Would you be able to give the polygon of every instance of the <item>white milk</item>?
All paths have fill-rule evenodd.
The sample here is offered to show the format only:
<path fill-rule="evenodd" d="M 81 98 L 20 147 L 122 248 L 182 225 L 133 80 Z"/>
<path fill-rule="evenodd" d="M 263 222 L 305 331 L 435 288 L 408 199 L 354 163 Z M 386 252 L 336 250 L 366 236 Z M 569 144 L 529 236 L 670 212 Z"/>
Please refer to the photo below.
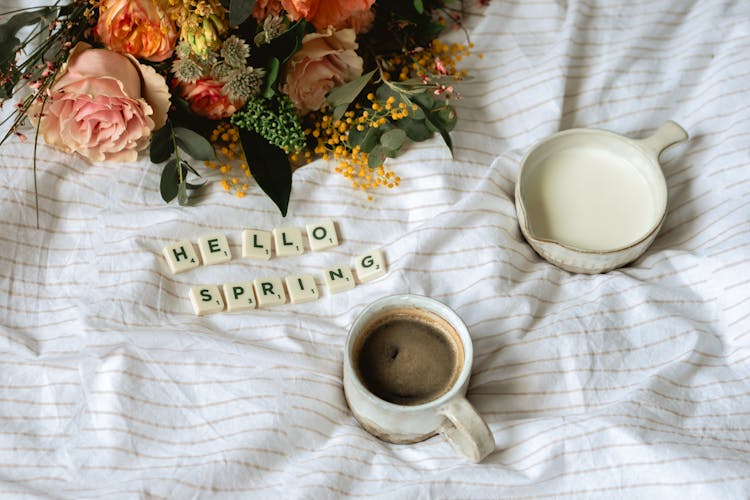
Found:
<path fill-rule="evenodd" d="M 611 250 L 632 244 L 644 236 L 654 224 L 656 216 L 655 206 L 647 183 L 637 169 L 620 156 L 598 148 L 576 148 L 556 152 L 536 166 L 527 181 L 524 197 L 529 226 L 534 236 L 582 249 L 595 250 Z"/>

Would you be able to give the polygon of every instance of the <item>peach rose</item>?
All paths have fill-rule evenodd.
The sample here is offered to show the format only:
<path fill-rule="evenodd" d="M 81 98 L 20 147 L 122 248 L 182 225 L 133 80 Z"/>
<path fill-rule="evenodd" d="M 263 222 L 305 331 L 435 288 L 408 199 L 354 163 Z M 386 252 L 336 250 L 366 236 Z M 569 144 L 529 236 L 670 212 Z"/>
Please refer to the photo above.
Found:
<path fill-rule="evenodd" d="M 167 14 L 163 0 L 101 0 L 99 10 L 99 17 L 95 32 L 96 36 L 108 49 L 125 54 L 130 54 L 136 57 L 155 62 L 163 61 L 171 57 L 175 46 L 177 35 L 175 24 Z"/>
<path fill-rule="evenodd" d="M 353 17 L 364 19 L 375 0 L 280 0 L 282 5 L 289 15 L 290 19 L 296 20 L 303 18 L 309 21 L 319 30 L 332 26 L 338 29 L 355 27 L 351 21 Z M 368 28 L 369 24 L 358 23 Z"/>
<path fill-rule="evenodd" d="M 135 58 L 103 49 L 94 49 L 88 44 L 81 42 L 74 47 L 50 90 L 43 108 L 41 103 L 36 103 L 30 115 L 39 118 L 39 131 L 47 143 L 66 152 L 77 152 L 91 161 L 113 161 L 130 162 L 137 160 L 138 152 L 148 146 L 152 132 L 166 123 L 170 97 L 166 82 L 153 68 L 140 65 Z"/>
<path fill-rule="evenodd" d="M 265 18 L 271 15 L 279 15 L 283 9 L 280 0 L 257 0 L 255 3 L 252 14 L 255 19 L 262 22 Z"/>
<path fill-rule="evenodd" d="M 239 100 L 230 100 L 227 96 L 222 93 L 224 83 L 208 78 L 204 78 L 191 83 L 180 83 L 177 87 L 179 93 L 189 104 L 193 112 L 200 116 L 215 120 L 229 117 L 236 111 L 244 105 L 244 102 Z"/>
<path fill-rule="evenodd" d="M 295 53 L 286 66 L 282 91 L 289 96 L 297 109 L 303 114 L 320 108 L 325 102 L 325 96 L 332 88 L 340 86 L 361 76 L 363 68 L 363 60 L 355 52 L 358 46 L 355 40 L 356 35 L 353 29 L 334 30 L 330 25 L 324 32 L 309 34 L 303 37 L 301 50 Z"/>

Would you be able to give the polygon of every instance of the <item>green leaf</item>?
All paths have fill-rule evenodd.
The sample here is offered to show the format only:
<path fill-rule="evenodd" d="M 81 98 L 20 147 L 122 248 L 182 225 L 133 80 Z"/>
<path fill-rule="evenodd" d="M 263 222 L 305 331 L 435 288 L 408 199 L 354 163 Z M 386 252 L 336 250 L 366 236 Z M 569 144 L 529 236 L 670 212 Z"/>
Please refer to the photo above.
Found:
<path fill-rule="evenodd" d="M 188 189 L 186 180 L 181 183 L 179 182 L 177 196 L 179 206 L 184 206 L 188 205 L 188 196 L 187 189 Z"/>
<path fill-rule="evenodd" d="M 286 154 L 279 148 L 271 144 L 256 132 L 239 128 L 240 141 L 246 159 L 250 165 L 250 171 L 261 189 L 266 193 L 277 206 L 284 217 L 286 217 L 292 184 L 292 171 Z M 249 163 L 252 157 L 252 164 Z"/>
<path fill-rule="evenodd" d="M 206 161 L 216 159 L 213 147 L 209 141 L 201 135 L 193 131 L 183 127 L 174 127 L 174 133 L 175 139 L 179 147 L 193 158 Z"/>
<path fill-rule="evenodd" d="M 160 184 L 160 190 L 163 200 L 168 203 L 174 199 L 177 195 L 180 182 L 178 170 L 179 161 L 174 158 L 167 162 L 162 172 Z"/>
<path fill-rule="evenodd" d="M 401 148 L 405 141 L 407 137 L 405 131 L 398 129 L 393 129 L 384 133 L 380 138 L 380 145 L 385 149 L 390 152 L 391 151 L 396 152 Z"/>
<path fill-rule="evenodd" d="M 255 4 L 255 0 L 231 0 L 229 10 L 229 22 L 231 26 L 237 26 L 243 23 L 252 13 Z"/>
<path fill-rule="evenodd" d="M 423 1 L 421 0 L 413 0 L 413 3 L 414 7 L 418 14 L 420 14 L 420 15 L 424 13 L 424 8 Z"/>
<path fill-rule="evenodd" d="M 369 153 L 378 143 L 382 130 L 381 128 L 374 128 L 365 126 L 364 130 L 360 131 L 355 127 L 350 130 L 348 138 L 351 148 L 358 146 L 362 152 Z"/>
<path fill-rule="evenodd" d="M 266 67 L 266 79 L 264 89 L 262 94 L 264 98 L 270 99 L 273 95 L 275 93 L 274 86 L 278 78 L 279 73 L 280 63 L 279 59 L 273 56 Z"/>
<path fill-rule="evenodd" d="M 452 140 L 448 131 L 439 119 L 436 112 L 428 108 L 417 99 L 415 99 L 416 104 L 423 110 L 426 116 L 425 119 L 425 123 L 435 128 L 441 135 L 452 154 L 453 152 Z"/>
<path fill-rule="evenodd" d="M 425 124 L 424 120 L 416 120 L 409 118 L 404 118 L 399 123 L 400 127 L 404 130 L 409 139 L 415 142 L 422 142 L 432 137 L 433 133 Z"/>
<path fill-rule="evenodd" d="M 457 122 L 457 114 L 452 106 L 446 105 L 446 106 L 438 110 L 436 114 L 438 120 L 444 127 L 447 131 L 451 131 L 454 129 Z"/>
<path fill-rule="evenodd" d="M 376 168 L 382 165 L 385 160 L 386 156 L 385 149 L 381 146 L 377 144 L 368 155 L 368 166 L 371 168 Z"/>
<path fill-rule="evenodd" d="M 326 97 L 327 102 L 334 108 L 344 105 L 348 106 L 351 102 L 355 100 L 365 87 L 375 73 L 375 69 L 346 84 L 331 90 Z"/>
<path fill-rule="evenodd" d="M 171 133 L 172 127 L 170 123 L 167 124 L 155 132 L 152 138 L 150 146 L 150 159 L 152 163 L 160 163 L 166 161 L 171 156 L 174 151 L 174 144 Z"/>

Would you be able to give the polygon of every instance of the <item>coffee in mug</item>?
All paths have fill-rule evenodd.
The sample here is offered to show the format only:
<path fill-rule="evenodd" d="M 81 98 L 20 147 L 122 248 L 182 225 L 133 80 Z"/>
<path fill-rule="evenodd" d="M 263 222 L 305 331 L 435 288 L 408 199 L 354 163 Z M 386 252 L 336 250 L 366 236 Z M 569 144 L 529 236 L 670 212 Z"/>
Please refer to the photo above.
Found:
<path fill-rule="evenodd" d="M 494 438 L 485 422 L 465 397 L 473 360 L 473 348 L 468 330 L 457 314 L 445 305 L 427 297 L 405 294 L 381 298 L 367 307 L 354 322 L 347 337 L 344 355 L 344 389 L 347 402 L 355 417 L 365 430 L 383 440 L 395 443 L 412 443 L 424 440 L 438 433 L 442 434 L 458 452 L 475 462 L 479 462 L 495 449 Z"/>
<path fill-rule="evenodd" d="M 463 365 L 464 353 L 460 338 L 453 327 L 445 320 L 430 312 L 405 308 L 395 308 L 367 325 L 354 348 L 353 362 L 358 377 L 370 392 L 388 402 L 404 405 L 420 405 L 436 399 L 446 393 L 455 383 Z"/>

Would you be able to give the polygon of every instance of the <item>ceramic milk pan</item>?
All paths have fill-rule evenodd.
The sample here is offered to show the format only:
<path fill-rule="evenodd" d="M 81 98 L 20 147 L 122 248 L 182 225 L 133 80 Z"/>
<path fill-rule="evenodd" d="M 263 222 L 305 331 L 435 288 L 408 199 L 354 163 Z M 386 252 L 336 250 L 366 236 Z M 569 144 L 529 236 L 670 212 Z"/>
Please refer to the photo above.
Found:
<path fill-rule="evenodd" d="M 557 133 L 536 144 L 524 157 L 515 190 L 515 201 L 519 225 L 525 238 L 544 259 L 565 270 L 590 274 L 603 273 L 624 265 L 638 258 L 654 240 L 666 217 L 667 205 L 667 187 L 659 162 L 659 156 L 666 148 L 689 138 L 684 129 L 674 122 L 668 120 L 651 137 L 635 140 L 609 131 L 593 129 L 572 129 Z"/>

